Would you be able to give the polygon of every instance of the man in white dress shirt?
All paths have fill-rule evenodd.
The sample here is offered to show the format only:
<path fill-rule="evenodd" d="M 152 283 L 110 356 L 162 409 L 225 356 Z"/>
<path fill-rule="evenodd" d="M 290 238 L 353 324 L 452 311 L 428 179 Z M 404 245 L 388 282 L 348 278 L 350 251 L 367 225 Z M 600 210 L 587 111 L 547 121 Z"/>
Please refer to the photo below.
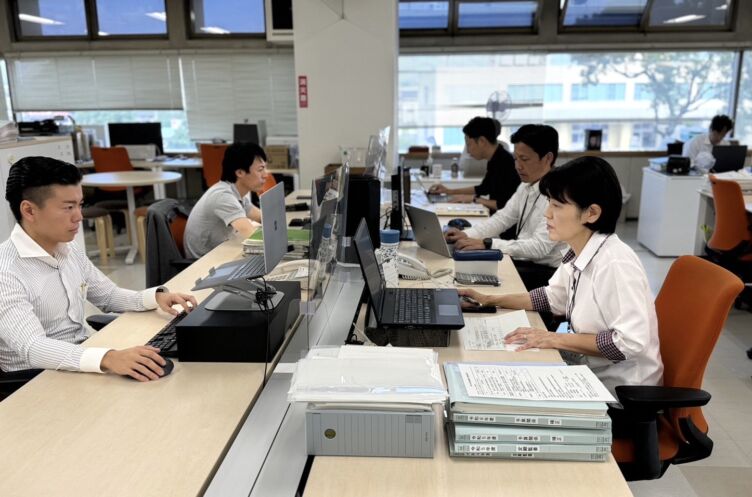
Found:
<path fill-rule="evenodd" d="M 734 125 L 732 119 L 725 115 L 716 115 L 711 122 L 708 133 L 703 133 L 686 142 L 683 147 L 683 155 L 690 158 L 693 166 L 697 165 L 704 168 L 703 163 L 712 162 L 712 151 L 714 146 L 728 144 L 724 140 L 725 136 L 733 129 Z"/>
<path fill-rule="evenodd" d="M 90 334 L 85 324 L 84 304 L 87 300 L 105 312 L 141 311 L 159 308 L 170 314 L 178 314 L 171 306 L 178 304 L 188 311 L 197 304 L 193 296 L 168 292 L 165 287 L 152 288 L 139 292 L 119 288 L 88 260 L 83 248 L 73 241 L 81 225 L 83 196 L 80 171 L 74 165 L 48 157 L 28 157 L 18 161 L 11 167 L 6 188 L 6 198 L 17 222 L 9 239 L 0 244 L 0 369 L 5 372 L 33 369 L 48 369 L 121 374 L 143 381 L 156 380 L 164 374 L 165 361 L 154 347 L 138 346 L 121 350 L 81 346 Z"/>
<path fill-rule="evenodd" d="M 563 245 L 549 239 L 543 214 L 549 202 L 538 190 L 538 181 L 552 169 L 558 153 L 558 132 L 548 125 L 527 124 L 519 128 L 511 137 L 514 148 L 515 168 L 522 182 L 504 206 L 488 219 L 474 224 L 472 228 L 462 231 L 452 228 L 447 231 L 446 237 L 449 242 L 455 242 L 455 250 L 500 249 L 506 256 L 511 256 L 526 288 L 530 290 L 545 285 L 560 264 Z M 498 236 L 516 224 L 516 237 L 507 241 Z"/>

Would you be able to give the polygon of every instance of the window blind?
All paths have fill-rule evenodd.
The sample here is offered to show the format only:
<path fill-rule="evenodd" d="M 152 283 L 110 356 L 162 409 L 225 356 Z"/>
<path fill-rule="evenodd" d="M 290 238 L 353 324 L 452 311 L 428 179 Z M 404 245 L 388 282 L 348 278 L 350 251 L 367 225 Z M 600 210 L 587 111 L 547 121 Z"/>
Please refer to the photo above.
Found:
<path fill-rule="evenodd" d="M 10 114 L 10 110 L 6 101 L 8 97 L 6 86 L 7 79 L 6 64 L 4 60 L 0 59 L 0 120 L 12 120 L 12 116 L 8 114 Z"/>
<path fill-rule="evenodd" d="M 7 61 L 13 106 L 15 111 L 134 109 L 150 109 L 171 110 L 182 109 L 182 99 L 178 56 L 174 54 L 163 54 L 147 55 L 141 54 L 37 55 L 26 54 L 15 56 L 7 56 Z"/>
<path fill-rule="evenodd" d="M 297 135 L 297 125 L 294 59 L 292 53 L 274 54 L 213 54 L 181 54 L 181 61 L 187 119 L 191 139 L 205 141 L 213 138 L 232 139 L 233 123 L 266 121 L 267 135 Z"/>

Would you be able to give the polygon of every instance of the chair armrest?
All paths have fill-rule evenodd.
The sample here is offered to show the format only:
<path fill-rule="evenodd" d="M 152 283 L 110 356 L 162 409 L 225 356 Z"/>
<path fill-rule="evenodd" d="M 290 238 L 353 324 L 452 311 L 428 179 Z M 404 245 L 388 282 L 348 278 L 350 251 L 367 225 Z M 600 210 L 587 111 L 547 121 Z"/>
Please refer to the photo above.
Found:
<path fill-rule="evenodd" d="M 98 315 L 93 315 L 86 318 L 87 324 L 97 332 L 120 316 L 120 314 L 100 314 Z"/>
<path fill-rule="evenodd" d="M 615 390 L 618 398 L 625 409 L 656 413 L 661 410 L 669 408 L 696 407 L 706 405 L 712 397 L 709 393 L 700 389 L 677 387 L 653 386 L 617 386 Z"/>
<path fill-rule="evenodd" d="M 188 267 L 198 259 L 188 258 L 182 259 L 172 259 L 169 261 L 170 265 L 178 269 L 182 270 Z"/>

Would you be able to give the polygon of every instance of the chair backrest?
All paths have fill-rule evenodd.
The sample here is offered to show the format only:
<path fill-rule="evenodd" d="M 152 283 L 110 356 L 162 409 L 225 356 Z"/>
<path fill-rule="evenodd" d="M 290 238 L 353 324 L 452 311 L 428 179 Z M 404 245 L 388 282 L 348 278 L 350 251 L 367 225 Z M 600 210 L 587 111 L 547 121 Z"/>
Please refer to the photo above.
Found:
<path fill-rule="evenodd" d="M 133 171 L 134 169 L 130 161 L 128 154 L 127 149 L 123 147 L 112 147 L 108 148 L 98 147 L 92 147 L 91 154 L 94 165 L 95 172 L 100 173 L 110 172 Z M 104 191 L 124 191 L 127 187 L 101 187 L 100 189 Z"/>
<path fill-rule="evenodd" d="M 209 187 L 220 181 L 222 174 L 222 163 L 225 152 L 229 145 L 225 144 L 200 144 L 200 150 L 203 166 L 202 170 L 204 179 L 206 183 L 207 187 Z"/>
<path fill-rule="evenodd" d="M 664 386 L 701 388 L 705 368 L 733 302 L 744 286 L 739 278 L 722 267 L 694 256 L 681 256 L 673 263 L 655 302 L 658 321 L 661 354 L 664 366 Z M 678 435 L 682 432 L 678 427 L 678 418 L 690 416 L 695 425 L 705 433 L 708 427 L 700 408 L 673 409 L 669 417 Z"/>
<path fill-rule="evenodd" d="M 175 216 L 171 221 L 169 225 L 170 231 L 180 253 L 185 255 L 184 246 L 184 236 L 187 223 L 188 217 L 181 212 L 177 212 Z"/>
<path fill-rule="evenodd" d="M 277 182 L 272 173 L 267 173 L 267 177 L 265 183 L 262 187 L 259 193 L 259 194 L 263 194 L 264 193 L 275 186 L 276 186 Z"/>
<path fill-rule="evenodd" d="M 190 209 L 185 204 L 173 199 L 164 199 L 151 204 L 147 211 L 146 258 L 145 270 L 147 287 L 155 286 L 163 284 L 178 273 L 179 269 L 173 265 L 173 261 L 185 259 L 183 243 L 185 229 Z"/>
<path fill-rule="evenodd" d="M 713 250 L 724 251 L 729 251 L 739 247 L 742 243 L 752 241 L 743 194 L 740 186 L 737 182 L 717 179 L 714 175 L 710 175 L 715 211 L 715 226 L 712 236 L 708 242 L 708 246 Z"/>

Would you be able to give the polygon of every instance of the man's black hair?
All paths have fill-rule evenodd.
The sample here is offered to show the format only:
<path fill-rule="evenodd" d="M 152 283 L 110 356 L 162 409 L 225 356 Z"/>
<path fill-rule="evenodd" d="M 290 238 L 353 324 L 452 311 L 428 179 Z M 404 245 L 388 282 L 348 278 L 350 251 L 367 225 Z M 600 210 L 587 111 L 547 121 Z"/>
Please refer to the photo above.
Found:
<path fill-rule="evenodd" d="M 51 185 L 76 185 L 81 182 L 82 176 L 80 170 L 72 164 L 49 157 L 33 156 L 20 159 L 11 166 L 6 186 L 6 200 L 10 203 L 10 208 L 16 220 L 20 223 L 21 219 L 20 205 L 23 200 L 27 200 L 41 207 L 51 195 Z"/>
<path fill-rule="evenodd" d="M 719 132 L 732 130 L 734 126 L 733 120 L 729 116 L 725 115 L 717 115 L 713 117 L 710 125 L 710 129 Z"/>
<path fill-rule="evenodd" d="M 617 176 L 611 165 L 602 158 L 590 156 L 584 156 L 575 159 L 561 166 L 554 168 L 541 179 L 539 186 L 540 192 L 544 195 L 559 202 L 573 204 L 581 209 L 585 209 L 594 204 L 601 207 L 601 215 L 595 222 L 584 224 L 591 230 L 606 234 L 614 233 L 622 207 L 622 190 Z"/>
<path fill-rule="evenodd" d="M 237 182 L 236 170 L 241 170 L 248 172 L 255 159 L 259 158 L 264 161 L 268 160 L 264 151 L 258 144 L 247 142 L 235 142 L 226 149 L 222 163 L 222 173 L 221 180 L 233 183 Z"/>
<path fill-rule="evenodd" d="M 497 129 L 497 121 L 493 119 L 485 117 L 474 117 L 461 129 L 466 136 L 477 141 L 480 137 L 484 137 L 491 144 L 497 144 L 497 137 L 500 132 L 500 122 Z"/>
<path fill-rule="evenodd" d="M 512 134 L 510 139 L 513 144 L 523 143 L 532 149 L 538 154 L 539 158 L 543 158 L 549 152 L 553 154 L 552 166 L 558 157 L 559 143 L 558 132 L 551 126 L 539 124 L 527 124 L 520 127 L 516 132 Z"/>

